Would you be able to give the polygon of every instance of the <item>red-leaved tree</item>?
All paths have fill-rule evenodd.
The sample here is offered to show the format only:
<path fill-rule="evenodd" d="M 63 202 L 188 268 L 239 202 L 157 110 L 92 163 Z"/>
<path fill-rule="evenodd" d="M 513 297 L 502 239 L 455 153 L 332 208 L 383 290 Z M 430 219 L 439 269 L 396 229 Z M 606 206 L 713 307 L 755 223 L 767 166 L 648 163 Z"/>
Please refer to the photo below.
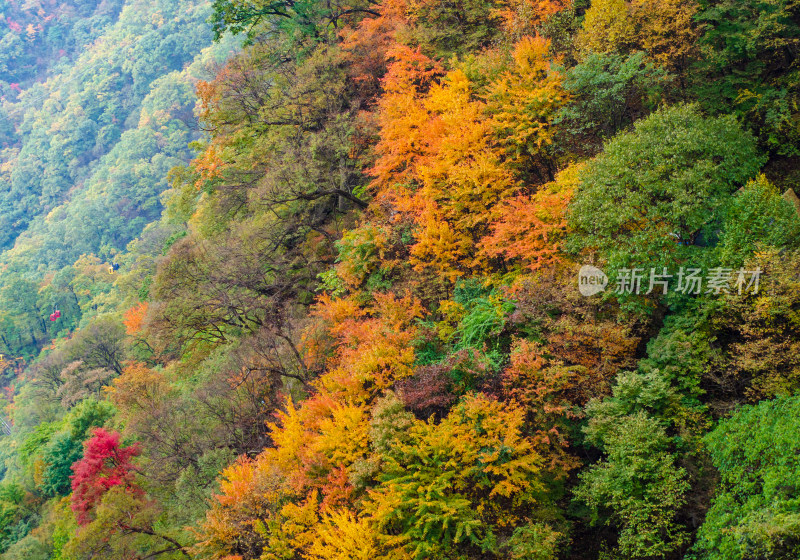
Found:
<path fill-rule="evenodd" d="M 133 465 L 130 460 L 141 452 L 137 444 L 123 448 L 120 444 L 120 434 L 116 432 L 109 432 L 102 428 L 93 429 L 91 438 L 84 443 L 84 457 L 73 464 L 72 469 L 74 473 L 71 477 L 72 483 L 72 508 L 80 525 L 85 525 L 91 521 L 91 514 L 100 503 L 104 495 L 110 488 L 121 485 L 134 494 L 140 494 L 141 490 L 133 481 Z"/>

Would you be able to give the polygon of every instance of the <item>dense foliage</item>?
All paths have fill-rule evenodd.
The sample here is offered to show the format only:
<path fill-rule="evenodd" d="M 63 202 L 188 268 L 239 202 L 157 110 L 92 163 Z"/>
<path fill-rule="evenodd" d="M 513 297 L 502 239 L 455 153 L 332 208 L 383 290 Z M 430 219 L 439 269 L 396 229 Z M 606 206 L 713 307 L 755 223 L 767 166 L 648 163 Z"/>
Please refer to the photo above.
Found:
<path fill-rule="evenodd" d="M 800 412 L 800 193 L 798 57 L 800 10 L 798 1 L 658 0 L 218 0 L 0 1 L 0 190 L 0 557 L 11 560 L 151 559 L 312 560 L 790 559 L 800 554 L 797 418 Z M 585 297 L 578 270 L 588 263 L 608 276 L 604 291 Z"/>

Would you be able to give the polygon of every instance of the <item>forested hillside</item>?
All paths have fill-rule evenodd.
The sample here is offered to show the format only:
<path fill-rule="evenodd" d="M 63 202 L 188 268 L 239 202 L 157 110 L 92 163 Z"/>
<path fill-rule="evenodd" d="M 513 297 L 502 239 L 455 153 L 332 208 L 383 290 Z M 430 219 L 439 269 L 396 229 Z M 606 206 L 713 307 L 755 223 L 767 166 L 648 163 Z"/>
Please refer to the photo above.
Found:
<path fill-rule="evenodd" d="M 150 0 L 74 2 L 0 0 L 0 94 L 0 365 L 2 372 L 0 451 L 0 558 L 12 560 L 152 559 L 281 560 L 755 560 L 800 558 L 800 3 L 796 0 Z"/>
<path fill-rule="evenodd" d="M 73 331 L 98 295 L 109 290 L 114 279 L 107 274 L 93 277 L 101 262 L 109 262 L 163 212 L 159 196 L 168 188 L 168 170 L 192 159 L 189 143 L 202 137 L 193 111 L 195 82 L 212 74 L 231 49 L 231 44 L 212 47 L 212 33 L 205 22 L 212 10 L 207 2 L 95 2 L 96 6 L 34 1 L 20 6 L 13 2 L 0 3 L 9 25 L 0 52 L 9 69 L 2 83 L 4 95 L 0 118 L 5 124 L 0 161 L 0 244 L 3 268 L 0 290 L 0 313 L 5 351 L 15 356 L 33 357 L 50 339 Z M 64 320 L 54 325 L 45 321 L 51 311 L 62 307 Z"/>

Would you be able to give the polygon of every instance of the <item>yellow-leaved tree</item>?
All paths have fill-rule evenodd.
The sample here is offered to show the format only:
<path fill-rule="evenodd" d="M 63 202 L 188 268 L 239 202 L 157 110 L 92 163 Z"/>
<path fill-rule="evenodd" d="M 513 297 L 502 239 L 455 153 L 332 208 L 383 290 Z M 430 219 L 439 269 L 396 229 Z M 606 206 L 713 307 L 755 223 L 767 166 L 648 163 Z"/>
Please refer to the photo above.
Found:
<path fill-rule="evenodd" d="M 694 19 L 700 5 L 694 0 L 633 0 L 629 2 L 622 0 L 595 0 L 586 12 L 583 28 L 578 37 L 579 48 L 585 54 L 591 52 L 601 53 L 616 52 L 625 54 L 644 50 L 653 61 L 681 75 L 687 69 L 690 61 L 698 55 L 697 43 L 699 31 Z"/>
<path fill-rule="evenodd" d="M 396 445 L 385 449 L 381 456 L 383 467 L 378 479 L 380 484 L 370 492 L 371 502 L 365 507 L 380 528 L 384 545 L 392 549 L 402 547 L 416 559 L 439 558 L 445 550 L 465 552 L 496 549 L 496 536 L 500 529 L 528 523 L 535 514 L 537 503 L 545 496 L 541 476 L 544 461 L 531 440 L 523 436 L 524 411 L 515 405 L 496 401 L 482 395 L 465 397 L 440 423 L 415 421 L 402 437 L 396 438 Z"/>

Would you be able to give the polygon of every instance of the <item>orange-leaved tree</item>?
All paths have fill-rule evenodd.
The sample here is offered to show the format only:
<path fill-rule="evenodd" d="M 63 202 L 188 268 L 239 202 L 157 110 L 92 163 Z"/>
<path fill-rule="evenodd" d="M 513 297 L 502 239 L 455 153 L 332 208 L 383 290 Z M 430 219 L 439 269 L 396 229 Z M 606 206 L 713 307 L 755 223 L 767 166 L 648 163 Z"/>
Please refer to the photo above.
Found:
<path fill-rule="evenodd" d="M 503 393 L 526 411 L 525 431 L 537 442 L 537 449 L 548 462 L 548 467 L 555 476 L 562 476 L 577 465 L 577 460 L 566 453 L 569 443 L 566 437 L 570 424 L 582 416 L 580 404 L 574 401 L 574 388 L 585 372 L 582 366 L 568 366 L 548 355 L 545 347 L 536 342 L 521 339 L 514 342 L 510 358 L 510 365 L 502 374 Z"/>
<path fill-rule="evenodd" d="M 411 248 L 411 263 L 419 270 L 429 267 L 451 280 L 483 267 L 482 259 L 476 254 L 475 246 L 495 216 L 494 205 L 520 188 L 514 172 L 506 163 L 496 144 L 491 123 L 487 117 L 485 104 L 473 98 L 470 82 L 463 72 L 457 70 L 448 74 L 443 82 L 432 87 L 424 103 L 436 134 L 430 137 L 428 156 L 417 165 L 416 176 L 419 186 L 411 202 L 417 227 L 417 243 Z"/>
<path fill-rule="evenodd" d="M 548 54 L 549 43 L 541 37 L 526 37 L 517 44 L 509 68 L 490 84 L 486 101 L 479 99 L 469 78 L 458 68 L 444 75 L 435 63 L 417 51 L 401 46 L 395 50 L 396 61 L 390 67 L 384 82 L 386 92 L 379 105 L 380 139 L 376 147 L 378 157 L 372 170 L 377 207 L 394 222 L 409 228 L 413 236 L 409 261 L 418 272 L 430 271 L 449 282 L 488 268 L 487 255 L 478 252 L 476 246 L 488 232 L 490 224 L 499 218 L 498 203 L 514 195 L 524 186 L 540 184 L 553 178 L 553 163 L 548 151 L 554 136 L 552 121 L 568 98 L 561 86 L 561 76 L 552 69 Z"/>
<path fill-rule="evenodd" d="M 566 231 L 566 209 L 578 184 L 578 175 L 581 165 L 574 165 L 556 175 L 556 180 L 541 187 L 532 195 L 520 195 L 512 198 L 499 205 L 499 219 L 492 225 L 492 232 L 481 241 L 481 252 L 491 258 L 501 257 L 509 261 L 516 261 L 533 271 L 562 259 L 561 252 L 561 242 Z"/>

